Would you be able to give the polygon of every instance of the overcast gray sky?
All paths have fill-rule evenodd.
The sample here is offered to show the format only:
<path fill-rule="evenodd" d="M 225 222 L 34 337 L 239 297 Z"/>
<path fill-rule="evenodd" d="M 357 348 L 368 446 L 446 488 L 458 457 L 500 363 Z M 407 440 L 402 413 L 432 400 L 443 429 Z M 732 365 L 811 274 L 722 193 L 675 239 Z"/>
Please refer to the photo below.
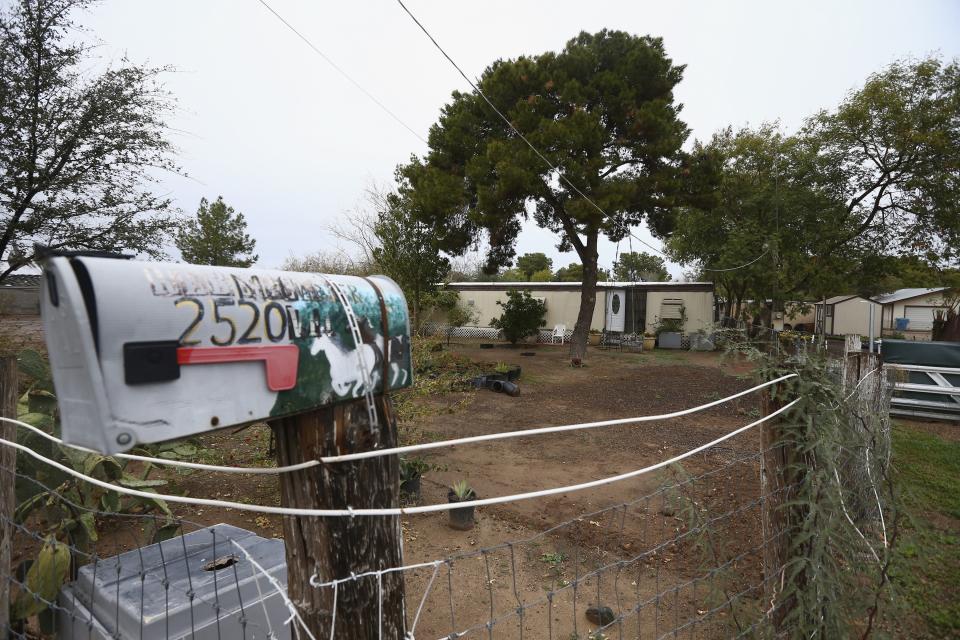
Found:
<path fill-rule="evenodd" d="M 390 183 L 395 165 L 425 151 L 425 145 L 330 67 L 255 0 L 105 0 L 77 18 L 101 40 L 100 56 L 177 67 L 165 82 L 180 103 L 173 121 L 180 162 L 191 178 L 167 177 L 163 180 L 182 210 L 192 214 L 200 198 L 221 195 L 246 216 L 264 267 L 276 267 L 290 254 L 300 255 L 337 246 L 325 228 L 362 202 L 363 191 L 371 182 Z M 827 2 L 718 1 L 710 2 L 536 2 L 504 1 L 464 2 L 407 0 L 407 4 L 465 71 L 475 78 L 492 60 L 559 49 L 581 30 L 617 29 L 663 37 L 670 57 L 687 68 L 676 96 L 694 138 L 706 139 L 719 128 L 779 120 L 790 131 L 812 112 L 833 106 L 874 71 L 899 58 L 937 53 L 949 58 L 960 56 L 960 3 L 950 0 Z M 266 0 L 328 56 L 423 137 L 453 90 L 470 88 L 392 0 L 340 3 L 312 0 Z M 576 260 L 574 253 L 557 253 L 554 236 L 530 223 L 519 238 L 518 253 L 543 250 L 559 267 Z M 601 246 L 601 266 L 611 266 L 616 248 L 606 241 Z M 637 233 L 652 240 L 644 228 Z"/>

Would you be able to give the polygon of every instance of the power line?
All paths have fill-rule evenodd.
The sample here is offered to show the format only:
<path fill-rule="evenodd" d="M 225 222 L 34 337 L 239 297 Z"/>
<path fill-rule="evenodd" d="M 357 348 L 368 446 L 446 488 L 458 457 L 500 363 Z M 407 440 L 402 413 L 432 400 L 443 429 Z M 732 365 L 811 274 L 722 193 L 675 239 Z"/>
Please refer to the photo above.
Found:
<path fill-rule="evenodd" d="M 705 271 L 718 272 L 723 272 L 732 271 L 744 268 L 753 264 L 757 262 L 762 258 L 769 253 L 769 248 L 762 253 L 754 259 L 749 262 L 735 267 L 719 269 L 715 269 L 701 268 Z"/>
<path fill-rule="evenodd" d="M 423 143 L 428 144 L 426 140 L 370 92 L 352 77 L 314 44 L 311 40 L 298 30 L 270 5 L 264 0 L 256 0 L 269 11 L 284 25 L 343 77 L 365 95 L 381 109 Z"/>
<path fill-rule="evenodd" d="M 565 176 L 561 170 L 533 145 L 493 103 L 479 87 L 462 69 L 443 48 L 426 28 L 401 0 L 397 0 L 398 4 L 473 89 L 507 125 L 540 159 L 558 174 L 559 178 L 564 182 L 577 194 L 585 200 L 604 216 L 615 222 L 617 221 L 593 200 L 585 194 Z M 665 257 L 670 258 L 668 254 L 647 242 L 628 229 L 628 234 L 649 248 Z M 760 259 L 762 255 L 746 265 L 728 269 L 702 269 L 706 271 L 729 271 L 745 267 Z"/>

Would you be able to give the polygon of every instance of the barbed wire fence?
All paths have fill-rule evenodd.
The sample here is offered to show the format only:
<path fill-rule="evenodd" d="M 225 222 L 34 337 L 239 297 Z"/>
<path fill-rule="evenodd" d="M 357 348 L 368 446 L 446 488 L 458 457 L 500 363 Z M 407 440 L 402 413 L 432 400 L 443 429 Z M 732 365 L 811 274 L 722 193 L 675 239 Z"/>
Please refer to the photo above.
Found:
<path fill-rule="evenodd" d="M 13 638 L 338 637 L 337 614 L 351 605 L 342 596 L 351 584 L 377 593 L 381 602 L 385 574 L 403 575 L 407 638 L 586 638 L 763 637 L 771 634 L 781 610 L 797 604 L 784 596 L 787 568 L 764 566 L 772 548 L 790 546 L 807 525 L 793 521 L 773 532 L 765 525 L 764 510 L 797 497 L 801 482 L 778 486 L 766 494 L 760 490 L 763 461 L 797 443 L 784 440 L 762 450 L 745 434 L 683 462 L 663 468 L 637 482 L 635 498 L 560 522 L 531 536 L 440 558 L 407 558 L 409 564 L 373 571 L 360 566 L 349 576 L 312 576 L 311 587 L 329 592 L 333 603 L 323 635 L 312 633 L 298 618 L 296 605 L 287 597 L 283 542 L 261 538 L 228 525 L 205 526 L 178 516 L 157 512 L 119 513 L 98 508 L 112 492 L 97 489 L 95 501 L 79 502 L 61 486 L 9 467 L 0 468 L 49 502 L 67 510 L 80 528 L 99 521 L 102 534 L 90 545 L 46 524 L 42 508 L 24 517 L 2 517 L 2 524 L 13 530 L 13 568 L 0 568 L 10 588 L 13 619 L 8 631 Z M 877 406 L 890 391 L 877 362 L 844 369 L 841 401 L 855 406 L 846 419 L 871 441 L 858 450 L 845 452 L 846 462 L 836 468 L 843 516 L 882 568 L 894 535 L 882 486 L 889 461 L 889 418 L 875 419 Z"/>

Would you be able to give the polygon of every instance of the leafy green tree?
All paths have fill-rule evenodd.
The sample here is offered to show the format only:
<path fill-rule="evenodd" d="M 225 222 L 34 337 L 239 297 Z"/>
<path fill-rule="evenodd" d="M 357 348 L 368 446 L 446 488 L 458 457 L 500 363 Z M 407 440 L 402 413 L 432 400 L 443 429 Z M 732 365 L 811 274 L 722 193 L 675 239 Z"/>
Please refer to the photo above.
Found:
<path fill-rule="evenodd" d="M 371 250 L 377 267 L 384 274 L 394 279 L 404 292 L 410 307 L 411 323 L 415 330 L 419 330 L 423 310 L 430 296 L 436 292 L 450 268 L 449 260 L 440 253 L 432 229 L 410 215 L 408 201 L 397 194 L 388 194 L 384 200 L 385 206 L 379 212 L 374 228 L 377 245 Z"/>
<path fill-rule="evenodd" d="M 176 236 L 176 245 L 185 261 L 192 264 L 241 267 L 249 267 L 257 261 L 258 256 L 252 253 L 257 242 L 246 233 L 247 226 L 244 216 L 226 204 L 221 196 L 211 204 L 206 198 L 202 198 L 195 218 L 187 221 Z"/>
<path fill-rule="evenodd" d="M 516 268 L 509 268 L 498 274 L 496 280 L 503 282 L 520 282 L 528 280 L 525 274 Z"/>
<path fill-rule="evenodd" d="M 54 249 L 132 251 L 155 257 L 163 256 L 163 242 L 176 226 L 169 197 L 155 195 L 146 186 L 157 181 L 158 170 L 176 171 L 166 133 L 165 119 L 171 111 L 171 101 L 157 81 L 165 69 L 133 65 L 125 61 L 98 73 L 89 53 L 94 46 L 67 41 L 75 27 L 70 14 L 91 4 L 88 0 L 18 0 L 0 10 L 0 280 L 35 260 L 35 242 Z"/>
<path fill-rule="evenodd" d="M 512 344 L 516 344 L 520 340 L 538 333 L 539 329 L 545 326 L 546 302 L 533 298 L 529 290 L 508 289 L 507 294 L 507 302 L 497 301 L 497 305 L 502 307 L 503 311 L 500 317 L 491 319 L 490 324 L 494 327 L 502 330 L 505 338 Z"/>
<path fill-rule="evenodd" d="M 846 232 L 830 241 L 831 248 L 853 241 L 871 245 L 874 253 L 917 255 L 934 264 L 956 264 L 960 256 L 960 65 L 956 60 L 945 64 L 935 57 L 916 61 L 899 61 L 868 77 L 863 87 L 851 93 L 835 110 L 818 113 L 807 122 L 799 136 L 810 164 L 802 168 L 805 180 L 834 195 L 843 205 L 837 222 Z"/>
<path fill-rule="evenodd" d="M 527 253 L 517 258 L 516 265 L 517 269 L 525 275 L 527 280 L 531 280 L 533 275 L 538 272 L 545 271 L 551 272 L 553 261 L 542 252 L 535 253 Z"/>
<path fill-rule="evenodd" d="M 863 88 L 851 93 L 837 109 L 816 114 L 793 136 L 785 136 L 772 126 L 718 133 L 702 150 L 721 161 L 721 180 L 713 204 L 685 207 L 677 217 L 669 247 L 676 259 L 711 269 L 706 275 L 715 282 L 726 307 L 724 315 L 737 315 L 743 299 L 772 299 L 780 309 L 784 298 L 816 299 L 850 290 L 869 296 L 894 286 L 905 265 L 898 258 L 911 255 L 942 272 L 958 262 L 960 248 L 960 74 L 957 63 L 943 64 L 934 58 L 917 62 L 895 64 L 869 78 Z"/>
<path fill-rule="evenodd" d="M 854 289 L 860 295 L 868 297 L 881 293 L 887 293 L 903 288 L 914 287 L 918 288 L 944 286 L 954 287 L 960 284 L 960 269 L 940 268 L 917 256 L 902 256 L 874 255 L 864 260 L 865 275 L 857 277 Z M 869 277 L 870 273 L 879 274 L 875 277 Z"/>
<path fill-rule="evenodd" d="M 485 236 L 488 243 L 487 266 L 489 271 L 510 262 L 521 225 L 532 210 L 535 223 L 558 234 L 561 251 L 574 250 L 583 266 L 581 304 L 571 343 L 571 357 L 583 358 L 596 297 L 598 244 L 601 233 L 615 242 L 627 236 L 631 227 L 647 221 L 658 234 L 669 230 L 671 208 L 684 191 L 681 180 L 684 158 L 680 148 L 689 133 L 672 95 L 684 69 L 667 57 L 662 39 L 606 30 L 595 34 L 581 33 L 560 51 L 495 62 L 484 71 L 478 85 L 515 128 L 560 170 L 551 169 L 490 107 L 480 94 L 455 92 L 430 133 L 428 154 L 398 169 L 399 189 L 413 198 L 415 215 L 433 228 L 442 249 L 460 255 Z"/>
<path fill-rule="evenodd" d="M 841 285 L 848 286 L 849 275 L 867 254 L 863 249 L 849 243 L 835 245 L 849 230 L 842 223 L 841 206 L 831 194 L 817 188 L 804 179 L 803 168 L 810 163 L 806 148 L 794 137 L 786 137 L 773 125 L 764 125 L 757 129 L 744 129 L 735 133 L 730 128 L 715 135 L 702 152 L 719 160 L 721 169 L 715 200 L 708 206 L 682 208 L 667 246 L 673 258 L 683 263 L 695 263 L 712 270 L 699 276 L 714 282 L 724 306 L 724 317 L 739 317 L 745 300 L 766 300 L 772 298 L 779 304 L 786 298 L 831 295 Z"/>
<path fill-rule="evenodd" d="M 662 258 L 645 252 L 627 252 L 620 254 L 619 259 L 614 262 L 613 269 L 614 278 L 619 281 L 638 281 L 642 280 L 662 282 L 670 280 L 670 275 Z"/>
<path fill-rule="evenodd" d="M 560 282 L 582 282 L 584 278 L 584 269 L 582 264 L 576 262 L 559 269 L 554 273 L 554 280 Z M 599 267 L 597 269 L 597 281 L 608 281 L 610 277 L 609 271 Z"/>
<path fill-rule="evenodd" d="M 553 272 L 549 269 L 545 269 L 533 273 L 530 278 L 530 282 L 549 282 L 553 280 Z"/>

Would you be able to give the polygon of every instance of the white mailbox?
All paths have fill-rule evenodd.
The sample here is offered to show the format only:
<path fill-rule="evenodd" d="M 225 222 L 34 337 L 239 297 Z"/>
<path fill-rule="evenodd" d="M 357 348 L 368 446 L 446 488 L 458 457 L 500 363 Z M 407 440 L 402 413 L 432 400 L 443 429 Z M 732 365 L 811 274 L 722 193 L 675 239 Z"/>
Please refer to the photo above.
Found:
<path fill-rule="evenodd" d="M 137 444 L 170 440 L 229 426 L 298 413 L 341 401 L 408 386 L 412 381 L 407 307 L 401 290 L 391 279 L 382 276 L 362 277 L 144 262 L 102 257 L 58 256 L 45 259 L 41 303 L 44 326 L 65 441 L 109 453 L 125 450 Z"/>

